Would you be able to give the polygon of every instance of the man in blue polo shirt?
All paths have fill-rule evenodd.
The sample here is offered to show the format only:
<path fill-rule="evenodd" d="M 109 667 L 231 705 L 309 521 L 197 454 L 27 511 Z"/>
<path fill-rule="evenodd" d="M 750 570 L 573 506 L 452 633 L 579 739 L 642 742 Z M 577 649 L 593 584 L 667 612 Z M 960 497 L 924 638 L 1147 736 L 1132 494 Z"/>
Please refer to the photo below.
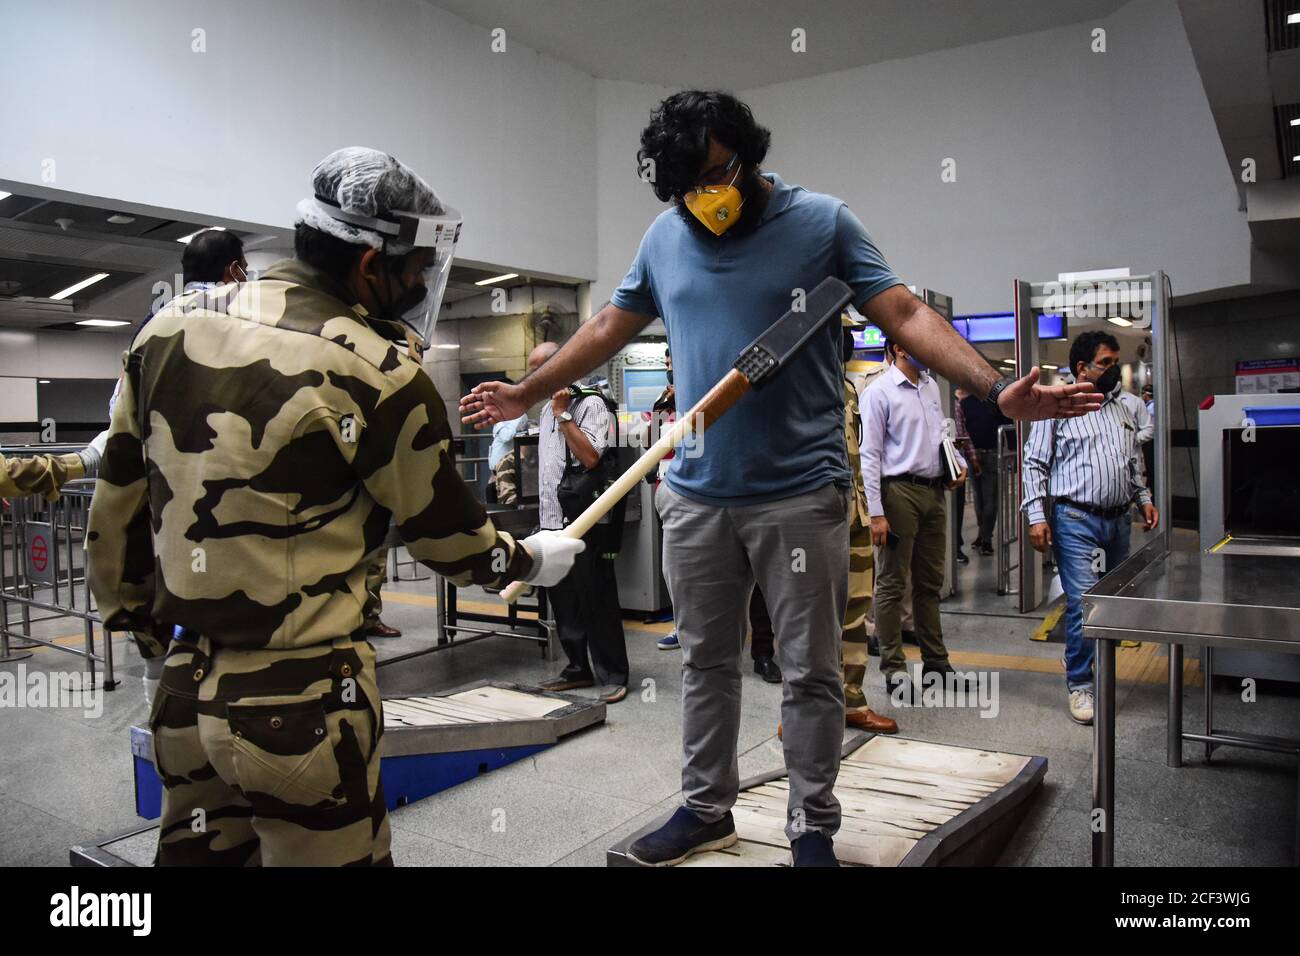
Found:
<path fill-rule="evenodd" d="M 741 709 L 741 658 L 750 592 L 757 580 L 771 610 L 784 686 L 781 717 L 790 791 L 787 827 L 795 865 L 836 865 L 831 838 L 840 824 L 840 808 L 833 794 L 845 721 L 838 643 L 847 598 L 850 471 L 844 448 L 841 337 L 838 323 L 829 323 L 770 384 L 745 396 L 705 433 L 699 447 L 675 457 L 656 499 L 664 527 L 664 567 L 683 655 L 683 805 L 664 826 L 633 843 L 629 853 L 642 864 L 671 865 L 699 852 L 737 842 L 731 812 L 738 790 L 737 746 Z M 515 417 L 559 387 L 605 362 L 657 315 L 664 320 L 672 353 L 678 410 L 690 408 L 730 369 L 738 354 L 806 292 L 832 274 L 851 285 L 857 310 L 948 378 L 1020 419 L 1082 414 L 1099 407 L 1090 385 L 1038 387 L 1036 371 L 1018 382 L 1003 379 L 945 321 L 906 290 L 859 221 L 842 201 L 788 183 L 761 168 L 771 137 L 743 103 L 722 92 L 684 91 L 664 99 L 641 134 L 640 169 L 659 199 L 671 204 L 649 227 L 627 275 L 608 303 L 542 368 L 516 385 L 484 382 L 460 402 L 464 422 L 480 427 Z"/>

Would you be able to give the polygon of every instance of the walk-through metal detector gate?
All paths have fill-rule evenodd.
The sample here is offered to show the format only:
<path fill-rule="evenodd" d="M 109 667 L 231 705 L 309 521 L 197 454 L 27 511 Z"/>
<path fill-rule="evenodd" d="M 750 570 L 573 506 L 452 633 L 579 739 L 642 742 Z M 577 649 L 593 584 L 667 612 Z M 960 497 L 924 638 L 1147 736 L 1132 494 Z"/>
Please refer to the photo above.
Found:
<path fill-rule="evenodd" d="M 1014 281 L 1016 330 L 1015 351 L 1017 375 L 1043 363 L 1042 344 L 1039 339 L 1039 319 L 1045 316 L 1062 315 L 1062 336 L 1068 341 L 1089 326 L 1113 326 L 1112 333 L 1127 329 L 1141 330 L 1151 338 L 1148 381 L 1153 385 L 1155 408 L 1155 503 L 1162 517 L 1157 535 L 1166 534 L 1170 513 L 1169 454 L 1170 416 L 1168 353 L 1169 284 L 1163 270 L 1148 275 L 1074 279 L 1032 283 L 1018 280 Z M 1019 585 L 1019 611 L 1026 614 L 1041 605 L 1046 594 L 1043 557 L 1033 550 L 1024 513 L 1018 510 L 1018 574 L 1011 579 Z M 1016 503 L 1023 501 L 1023 456 L 1032 422 L 1017 422 Z M 1121 347 L 1121 364 L 1132 363 L 1137 356 Z"/>
<path fill-rule="evenodd" d="M 956 558 L 961 527 L 962 515 L 956 512 L 956 491 L 945 491 L 946 507 L 948 521 L 944 567 L 945 571 L 944 584 L 939 594 L 942 601 L 957 591 L 957 563 Z M 929 289 L 917 288 L 913 292 L 926 304 L 951 324 L 953 319 L 953 299 L 949 296 Z M 955 390 L 950 381 L 934 373 L 933 377 L 940 390 L 940 406 L 949 421 L 955 422 Z"/>

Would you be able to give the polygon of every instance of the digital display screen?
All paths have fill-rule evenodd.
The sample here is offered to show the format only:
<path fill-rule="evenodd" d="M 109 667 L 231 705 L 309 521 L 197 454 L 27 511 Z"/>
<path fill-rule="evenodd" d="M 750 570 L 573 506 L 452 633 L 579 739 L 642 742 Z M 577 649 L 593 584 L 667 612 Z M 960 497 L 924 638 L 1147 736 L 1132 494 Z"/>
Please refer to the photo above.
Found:
<path fill-rule="evenodd" d="M 860 329 L 851 330 L 855 350 L 872 349 L 883 349 L 885 338 L 883 331 L 872 325 L 867 325 Z"/>
<path fill-rule="evenodd" d="M 539 476 L 538 436 L 515 436 L 514 449 L 516 454 L 517 504 L 536 504 L 539 500 Z"/>
<path fill-rule="evenodd" d="M 623 391 L 622 402 L 627 412 L 650 412 L 655 401 L 668 385 L 666 368 L 626 368 L 623 373 Z"/>
<path fill-rule="evenodd" d="M 1016 326 L 1014 313 L 997 313 L 955 317 L 953 327 L 968 341 L 973 343 L 996 342 L 1009 342 L 1015 340 Z M 1064 316 L 1059 314 L 1041 314 L 1038 321 L 1038 336 L 1040 340 L 1061 339 L 1067 337 L 1067 326 Z"/>

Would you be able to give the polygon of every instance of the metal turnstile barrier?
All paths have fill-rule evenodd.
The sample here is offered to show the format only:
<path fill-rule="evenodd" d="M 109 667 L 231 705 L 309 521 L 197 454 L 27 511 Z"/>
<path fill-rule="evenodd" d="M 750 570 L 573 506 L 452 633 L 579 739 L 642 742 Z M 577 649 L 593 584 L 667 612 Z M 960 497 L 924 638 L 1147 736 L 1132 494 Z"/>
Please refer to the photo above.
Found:
<path fill-rule="evenodd" d="M 492 431 L 486 431 L 481 433 L 472 432 L 460 433 L 453 436 L 452 457 L 458 471 L 467 484 L 476 489 L 479 500 L 485 500 L 485 488 L 491 473 L 486 466 L 488 459 L 487 451 L 492 439 Z M 387 540 L 388 551 L 389 579 L 393 581 L 414 582 L 429 580 L 431 576 L 421 572 L 421 564 L 405 551 L 401 538 L 394 527 L 390 527 Z"/>
<path fill-rule="evenodd" d="M 420 562 L 413 558 L 405 548 L 401 538 L 395 526 L 390 526 L 389 533 L 387 538 L 388 552 L 387 560 L 390 568 L 388 576 L 390 580 L 404 582 L 416 582 L 428 580 L 432 577 L 427 573 L 421 573 L 421 567 Z M 406 575 L 401 574 L 404 567 L 410 569 Z"/>
<path fill-rule="evenodd" d="M 1016 579 L 1014 572 L 1019 568 L 1018 547 L 1020 525 L 1019 476 L 1020 460 L 1019 451 L 1016 446 L 1016 425 L 1010 424 L 999 427 L 997 437 L 997 491 L 998 509 L 996 557 L 997 563 L 997 593 L 1001 595 L 1016 594 L 1018 589 L 1014 583 Z"/>
<path fill-rule="evenodd" d="M 490 474 L 490 470 L 487 465 L 493 434 L 489 429 L 482 432 L 464 432 L 453 435 L 451 445 L 451 456 L 461 476 L 470 487 L 476 489 L 479 500 L 486 500 L 485 491 Z"/>
<path fill-rule="evenodd" d="M 380 660 L 377 666 L 381 667 L 491 637 L 506 637 L 537 644 L 547 662 L 557 660 L 559 655 L 559 641 L 553 614 L 549 609 L 546 588 L 537 588 L 535 601 L 505 604 L 501 613 L 475 606 L 462 606 L 458 588 L 441 575 L 434 575 L 436 591 L 435 643 L 431 646 Z M 488 514 L 498 528 L 511 534 L 519 541 L 538 524 L 537 505 L 494 505 L 487 506 Z"/>
<path fill-rule="evenodd" d="M 95 625 L 103 626 L 86 580 L 85 535 L 95 480 L 87 478 L 66 483 L 58 500 L 51 503 L 36 495 L 10 499 L 8 508 L 0 509 L 0 660 L 19 660 L 31 655 L 21 653 L 40 646 L 85 658 L 91 683 L 96 682 L 96 663 L 103 664 L 103 689 L 116 688 L 111 636 L 105 631 L 101 649 L 96 649 Z M 33 636 L 33 624 L 65 618 L 80 620 L 85 640 L 81 646 L 67 645 Z M 79 450 L 79 447 L 41 446 L 37 449 L 13 449 L 13 454 L 58 454 Z"/>

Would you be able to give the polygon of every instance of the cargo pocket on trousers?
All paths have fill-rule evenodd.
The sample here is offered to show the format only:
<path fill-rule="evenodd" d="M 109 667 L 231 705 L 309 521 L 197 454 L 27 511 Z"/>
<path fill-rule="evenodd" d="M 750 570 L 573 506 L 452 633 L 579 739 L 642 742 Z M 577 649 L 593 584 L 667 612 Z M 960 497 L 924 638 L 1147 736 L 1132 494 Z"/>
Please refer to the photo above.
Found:
<path fill-rule="evenodd" d="M 342 802 L 342 783 L 322 700 L 261 698 L 249 703 L 231 703 L 227 709 L 236 783 L 243 794 L 256 808 L 259 803 L 284 804 L 312 807 Z"/>
<path fill-rule="evenodd" d="M 152 703 L 147 725 L 150 732 L 150 741 L 153 765 L 160 778 L 164 778 L 164 772 L 159 756 L 159 730 L 164 719 L 169 696 L 168 692 L 159 686 L 155 691 L 155 696 Z"/>

